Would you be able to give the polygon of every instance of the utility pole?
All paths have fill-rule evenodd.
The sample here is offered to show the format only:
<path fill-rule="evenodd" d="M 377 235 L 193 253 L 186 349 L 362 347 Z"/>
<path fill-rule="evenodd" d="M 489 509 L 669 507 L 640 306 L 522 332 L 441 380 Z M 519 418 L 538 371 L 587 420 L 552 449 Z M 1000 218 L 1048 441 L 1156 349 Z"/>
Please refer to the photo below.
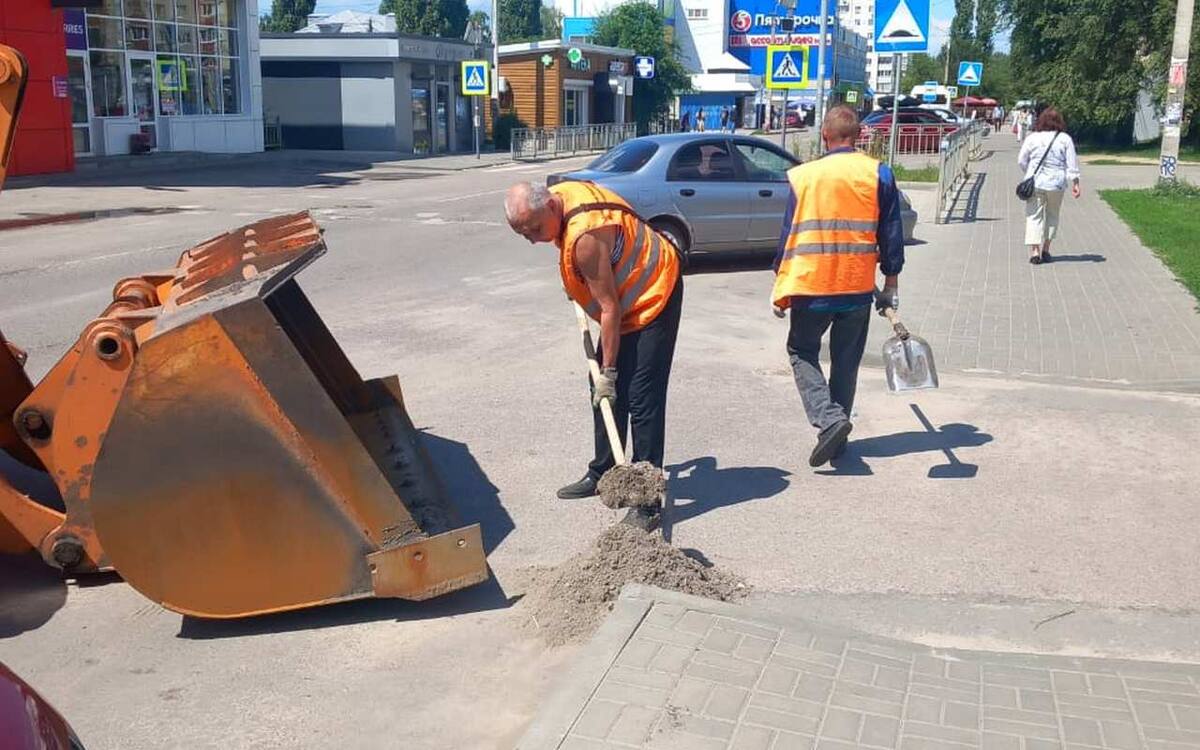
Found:
<path fill-rule="evenodd" d="M 1159 182 L 1175 182 L 1179 152 L 1187 76 L 1187 70 L 1195 0 L 1177 0 L 1174 36 L 1168 75 L 1168 83 L 1160 160 Z"/>
<path fill-rule="evenodd" d="M 787 146 L 787 122 L 788 106 L 790 90 L 785 88 L 784 93 L 782 112 L 782 124 L 781 139 L 780 146 L 786 150 Z M 795 17 L 794 10 L 796 6 L 795 0 L 782 0 L 784 7 L 788 10 L 791 21 L 787 35 L 787 45 L 790 46 L 794 29 Z M 774 42 L 774 33 L 772 41 Z"/>
<path fill-rule="evenodd" d="M 828 28 L 828 6 L 829 0 L 821 0 L 820 7 L 820 18 L 818 56 L 817 108 L 815 123 L 816 131 L 820 134 L 825 114 L 826 68 L 826 43 Z"/>

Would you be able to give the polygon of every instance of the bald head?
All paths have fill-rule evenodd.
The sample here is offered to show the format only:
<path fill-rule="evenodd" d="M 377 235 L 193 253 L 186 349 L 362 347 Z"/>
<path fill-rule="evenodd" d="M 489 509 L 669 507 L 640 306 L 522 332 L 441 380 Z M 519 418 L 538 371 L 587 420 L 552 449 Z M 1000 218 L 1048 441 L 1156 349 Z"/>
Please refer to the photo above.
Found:
<path fill-rule="evenodd" d="M 555 197 L 544 184 L 536 184 L 528 182 L 519 182 L 510 187 L 506 194 L 504 203 L 506 218 L 512 229 L 533 242 L 543 242 L 552 240 L 557 230 L 558 217 L 554 209 L 557 204 Z"/>
<path fill-rule="evenodd" d="M 845 105 L 838 105 L 827 111 L 822 125 L 822 135 L 826 142 L 827 146 L 833 147 L 853 144 L 859 133 L 860 127 L 857 115 L 853 109 Z"/>

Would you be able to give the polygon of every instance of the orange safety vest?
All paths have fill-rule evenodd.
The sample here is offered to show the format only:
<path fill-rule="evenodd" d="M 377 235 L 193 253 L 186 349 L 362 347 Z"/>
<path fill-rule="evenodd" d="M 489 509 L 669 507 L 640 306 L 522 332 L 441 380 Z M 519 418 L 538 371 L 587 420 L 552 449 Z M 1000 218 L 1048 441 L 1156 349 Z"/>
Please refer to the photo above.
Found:
<path fill-rule="evenodd" d="M 620 255 L 613 262 L 613 273 L 620 300 L 622 334 L 640 330 L 653 321 L 665 307 L 679 279 L 679 258 L 672 243 L 657 233 L 616 193 L 592 183 L 580 181 L 565 181 L 548 188 L 563 202 L 563 226 L 556 243 L 560 251 L 560 272 L 566 293 L 583 307 L 589 316 L 600 321 L 600 307 L 578 269 L 575 259 L 575 245 L 581 235 L 608 226 L 617 227 L 623 240 Z"/>
<path fill-rule="evenodd" d="M 877 229 L 880 216 L 878 196 L 878 161 L 858 151 L 834 154 L 792 168 L 787 174 L 796 202 L 783 257 L 779 265 L 772 296 L 775 306 L 788 308 L 792 296 L 817 296 L 866 293 L 875 289 L 875 271 L 878 261 Z"/>

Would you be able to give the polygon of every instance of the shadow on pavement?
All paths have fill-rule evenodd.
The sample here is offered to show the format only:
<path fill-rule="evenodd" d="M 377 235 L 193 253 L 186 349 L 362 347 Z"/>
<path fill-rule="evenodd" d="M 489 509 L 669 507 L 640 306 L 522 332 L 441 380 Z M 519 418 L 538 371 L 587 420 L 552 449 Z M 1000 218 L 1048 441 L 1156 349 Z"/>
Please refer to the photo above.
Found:
<path fill-rule="evenodd" d="M 709 253 L 696 253 L 690 257 L 684 270 L 684 275 L 693 275 L 767 270 L 772 268 L 774 257 L 774 250 L 756 251 L 729 251 Z"/>
<path fill-rule="evenodd" d="M 961 223 L 974 223 L 978 221 L 990 221 L 995 219 L 982 219 L 978 217 L 978 209 L 981 196 L 987 177 L 987 173 L 981 172 L 975 172 L 959 188 L 947 212 L 946 224 Z"/>
<path fill-rule="evenodd" d="M 1092 253 L 1084 253 L 1086 254 L 1068 255 L 1052 254 L 1052 258 L 1051 263 L 1060 262 L 1084 262 L 1099 263 L 1106 262 L 1107 258 L 1103 255 Z"/>
<path fill-rule="evenodd" d="M 365 599 L 255 617 L 227 620 L 212 620 L 183 616 L 177 638 L 203 640 L 265 635 L 388 620 L 400 622 L 417 621 L 509 608 L 520 600 L 523 595 L 508 597 L 489 568 L 489 580 L 475 586 L 422 602 L 393 599 Z"/>
<path fill-rule="evenodd" d="M 32 552 L 22 555 L 0 555 L 0 639 L 12 637 L 39 627 L 48 621 L 65 604 L 67 596 L 67 584 L 60 571 L 47 565 L 38 554 Z"/>
<path fill-rule="evenodd" d="M 978 465 L 963 462 L 954 454 L 954 449 L 983 446 L 993 440 L 992 435 L 982 432 L 974 425 L 959 423 L 947 423 L 936 429 L 916 404 L 909 405 L 924 429 L 850 441 L 844 454 L 829 463 L 834 468 L 815 472 L 820 475 L 833 476 L 864 476 L 874 474 L 865 458 L 891 458 L 925 452 L 941 452 L 946 461 L 930 468 L 927 477 L 933 479 L 972 478 L 977 475 Z"/>
<path fill-rule="evenodd" d="M 483 541 L 485 553 L 490 554 L 515 528 L 512 518 L 500 502 L 498 488 L 493 485 L 470 451 L 467 445 L 423 430 L 420 434 L 423 444 L 427 450 L 451 503 L 466 524 L 478 523 L 482 526 Z"/>
<path fill-rule="evenodd" d="M 729 506 L 753 500 L 764 499 L 783 492 L 789 485 L 790 472 L 774 467 L 761 466 L 717 468 L 717 458 L 706 456 L 666 467 L 667 475 L 667 499 L 662 528 L 664 539 L 669 542 L 674 525 L 719 507 Z"/>

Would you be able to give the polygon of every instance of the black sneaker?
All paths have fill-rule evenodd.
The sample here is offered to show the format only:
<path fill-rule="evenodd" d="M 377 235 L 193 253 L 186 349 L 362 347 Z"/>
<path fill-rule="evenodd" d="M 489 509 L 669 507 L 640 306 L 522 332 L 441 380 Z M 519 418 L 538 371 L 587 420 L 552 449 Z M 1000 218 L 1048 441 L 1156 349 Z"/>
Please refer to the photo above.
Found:
<path fill-rule="evenodd" d="M 597 482 L 590 475 L 586 475 L 582 479 L 578 481 L 563 487 L 556 492 L 559 499 L 580 499 L 597 496 Z"/>
<path fill-rule="evenodd" d="M 653 532 L 661 526 L 661 507 L 642 507 L 630 508 L 621 523 L 635 527 L 647 533 Z"/>
<path fill-rule="evenodd" d="M 818 467 L 828 462 L 843 448 L 852 429 L 852 423 L 848 420 L 842 420 L 826 428 L 819 434 L 817 442 L 810 456 L 809 462 L 811 467 Z"/>

